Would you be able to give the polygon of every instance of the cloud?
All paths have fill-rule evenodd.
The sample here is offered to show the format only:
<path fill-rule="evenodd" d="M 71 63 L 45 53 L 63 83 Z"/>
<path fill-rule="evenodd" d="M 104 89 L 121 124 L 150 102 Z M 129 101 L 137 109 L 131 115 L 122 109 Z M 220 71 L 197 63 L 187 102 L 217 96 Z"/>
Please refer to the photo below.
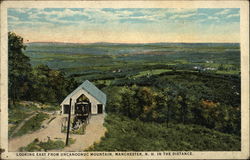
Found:
<path fill-rule="evenodd" d="M 188 14 L 184 14 L 178 15 L 179 14 L 171 16 L 170 19 L 174 19 L 181 18 L 182 19 L 183 18 L 187 18 L 197 15 L 196 13 L 192 13 Z"/>
<path fill-rule="evenodd" d="M 106 35 L 103 37 L 109 40 L 108 36 L 109 36 L 113 33 L 120 37 L 121 34 L 125 34 L 137 33 L 141 35 L 149 34 L 153 37 L 160 35 L 163 41 L 166 36 L 162 36 L 163 35 L 175 34 L 180 35 L 186 33 L 191 33 L 198 36 L 204 32 L 212 36 L 218 33 L 225 34 L 221 28 L 225 28 L 225 23 L 230 24 L 228 29 L 232 28 L 232 23 L 235 22 L 236 26 L 240 24 L 233 17 L 239 16 L 238 9 L 229 9 L 230 11 L 219 9 L 211 9 L 173 8 L 81 8 L 43 8 L 39 9 L 35 8 L 27 9 L 23 9 L 11 9 L 11 12 L 8 11 L 8 16 L 10 20 L 8 21 L 9 29 L 14 30 L 18 30 L 21 34 L 23 30 L 27 31 L 24 35 L 30 31 L 44 36 L 44 40 L 49 39 L 48 33 L 58 32 L 58 34 L 64 38 L 64 34 L 68 34 L 69 40 L 74 35 L 81 33 L 84 35 L 88 32 L 89 36 L 94 36 L 96 40 L 101 35 Z M 30 34 L 31 39 L 39 39 L 35 34 Z M 237 28 L 234 30 L 227 30 L 235 34 L 239 32 Z M 209 26 L 218 26 L 220 27 L 210 29 Z M 185 25 L 183 25 L 183 21 L 185 21 Z"/>
<path fill-rule="evenodd" d="M 34 19 L 39 19 L 40 17 L 36 14 L 31 14 L 30 13 L 29 18 Z"/>
<path fill-rule="evenodd" d="M 217 17 L 211 16 L 206 17 L 210 20 L 219 20 L 219 18 Z"/>
<path fill-rule="evenodd" d="M 135 13 L 131 11 L 121 10 L 116 10 L 118 11 L 113 12 L 115 16 L 122 17 L 126 17 L 130 16 L 134 14 Z"/>
<path fill-rule="evenodd" d="M 22 13 L 26 13 L 32 9 L 26 8 L 15 8 L 14 10 L 17 12 Z"/>
<path fill-rule="evenodd" d="M 30 22 L 20 21 L 15 21 L 13 22 L 9 22 L 10 24 L 21 25 L 25 25 L 23 24 L 30 25 L 43 25 L 45 24 L 48 25 L 52 23 L 45 22 L 39 21 L 41 22 L 38 21 L 34 23 Z"/>
<path fill-rule="evenodd" d="M 140 20 L 144 20 L 140 22 L 158 21 L 161 20 L 166 19 L 166 14 L 184 14 L 177 17 L 182 18 L 186 18 L 192 15 L 191 13 L 197 11 L 197 9 L 183 8 L 179 8 L 153 9 L 152 8 L 146 9 L 142 8 L 122 9 L 112 9 L 106 8 L 108 9 L 96 8 L 85 8 L 81 10 L 77 9 L 67 8 L 56 9 L 52 8 L 46 9 L 40 8 L 42 9 L 34 8 L 29 9 L 25 8 L 21 8 L 19 9 L 13 9 L 17 12 L 28 15 L 28 21 L 33 21 L 34 24 L 38 21 L 45 21 L 53 23 L 57 23 L 74 22 L 86 21 L 86 20 L 90 23 L 102 23 L 118 21 L 125 20 L 124 22 L 128 22 L 130 21 L 136 23 L 135 19 Z M 75 16 L 82 17 L 82 19 L 78 18 L 74 18 L 70 19 L 70 18 Z"/>
<path fill-rule="evenodd" d="M 219 12 L 215 13 L 217 15 L 225 15 L 230 13 L 230 9 L 225 9 Z"/>
<path fill-rule="evenodd" d="M 158 17 L 159 18 L 163 16 L 163 14 L 159 12 L 152 12 L 152 9 L 130 9 L 126 10 L 122 9 L 110 10 L 98 9 L 94 9 L 90 8 L 92 9 L 85 9 L 84 12 L 89 18 L 91 21 L 92 22 L 112 22 L 116 21 L 116 22 L 120 21 L 127 22 L 130 20 L 132 20 L 135 22 L 134 20 L 138 19 L 139 20 L 146 20 L 143 22 L 150 21 L 156 21 Z M 125 20 L 127 21 L 122 21 Z"/>
<path fill-rule="evenodd" d="M 168 9 L 168 12 L 173 13 L 186 13 L 193 12 L 197 12 L 197 9 L 195 8 L 170 8 L 172 9 Z"/>
<path fill-rule="evenodd" d="M 8 20 L 13 21 L 18 21 L 19 19 L 20 18 L 10 15 L 8 15 Z"/>
<path fill-rule="evenodd" d="M 207 16 L 207 14 L 205 13 L 199 13 L 196 15 L 203 16 Z"/>
<path fill-rule="evenodd" d="M 158 16 L 153 14 L 149 15 L 151 14 L 146 15 L 148 14 L 143 15 L 145 14 L 139 14 L 138 16 L 138 12 L 137 14 L 132 14 L 134 15 L 130 14 L 129 16 L 120 16 L 116 19 L 123 20 L 125 19 L 130 20 L 137 20 L 135 19 L 140 20 L 144 20 L 144 22 L 154 21 L 158 21 L 162 16 Z"/>
<path fill-rule="evenodd" d="M 31 14 L 29 14 L 29 18 L 32 20 L 37 21 L 45 21 L 54 23 L 55 22 L 59 23 L 63 23 L 70 20 L 63 20 L 63 18 L 68 17 L 72 17 L 80 15 L 84 15 L 82 11 L 76 10 L 72 10 L 67 8 L 61 11 L 56 10 L 48 11 L 42 10 L 38 10 L 35 12 Z M 72 21 L 74 20 L 73 18 Z"/>
<path fill-rule="evenodd" d="M 238 13 L 236 14 L 231 14 L 227 15 L 227 18 L 235 17 L 239 17 L 241 15 Z"/>
<path fill-rule="evenodd" d="M 44 14 L 48 16 L 50 16 L 63 17 L 67 16 L 82 15 L 83 13 L 82 11 L 76 10 L 72 10 L 68 8 L 64 9 L 66 10 L 60 11 L 48 11 L 50 12 L 46 11 L 42 11 L 42 13 L 40 10 L 40 13 Z"/>
<path fill-rule="evenodd" d="M 152 20 L 152 21 L 155 20 L 155 16 L 136 16 L 132 17 L 127 17 L 130 19 L 139 19 Z"/>
<path fill-rule="evenodd" d="M 172 15 L 168 18 L 173 20 L 178 19 L 182 19 L 189 18 L 191 17 L 200 15 L 202 13 L 198 13 L 198 10 L 195 8 L 170 8 L 172 9 L 168 9 L 168 14 Z"/>

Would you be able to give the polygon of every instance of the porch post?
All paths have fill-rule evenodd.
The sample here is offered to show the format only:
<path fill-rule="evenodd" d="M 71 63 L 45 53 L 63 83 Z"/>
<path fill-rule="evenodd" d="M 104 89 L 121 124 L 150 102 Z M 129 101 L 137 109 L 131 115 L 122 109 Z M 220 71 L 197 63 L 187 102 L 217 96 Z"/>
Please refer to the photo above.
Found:
<path fill-rule="evenodd" d="M 69 110 L 68 117 L 68 122 L 67 131 L 66 142 L 66 146 L 68 146 L 69 137 L 70 125 L 71 111 L 71 103 L 72 99 L 70 98 Z"/>

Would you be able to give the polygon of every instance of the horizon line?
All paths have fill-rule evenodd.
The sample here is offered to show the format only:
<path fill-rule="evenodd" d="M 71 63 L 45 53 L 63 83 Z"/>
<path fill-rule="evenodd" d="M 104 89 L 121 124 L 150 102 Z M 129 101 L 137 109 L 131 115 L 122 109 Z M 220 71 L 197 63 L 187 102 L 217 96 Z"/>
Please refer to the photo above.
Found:
<path fill-rule="evenodd" d="M 67 44 L 65 43 L 72 44 L 95 44 L 100 43 L 115 44 L 149 44 L 164 43 L 187 43 L 185 44 L 192 43 L 218 43 L 216 44 L 225 43 L 236 43 L 240 44 L 240 42 L 135 42 L 137 43 L 130 42 L 132 43 L 126 42 L 104 42 L 100 41 L 94 42 L 71 42 L 55 41 L 36 41 L 32 42 L 23 42 L 24 44 L 37 43 L 63 43 Z"/>

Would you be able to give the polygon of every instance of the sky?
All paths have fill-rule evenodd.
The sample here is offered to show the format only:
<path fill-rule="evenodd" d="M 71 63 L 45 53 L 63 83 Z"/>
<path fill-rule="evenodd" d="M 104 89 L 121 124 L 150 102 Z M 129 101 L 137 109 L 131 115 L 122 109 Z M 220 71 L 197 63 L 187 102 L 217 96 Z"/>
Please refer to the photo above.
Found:
<path fill-rule="evenodd" d="M 238 43 L 240 40 L 240 8 L 8 8 L 8 30 L 16 33 L 24 38 L 24 42 L 58 42 L 81 43 L 109 42 L 118 43 L 146 43 L 169 42 L 199 43 L 208 42 Z"/>

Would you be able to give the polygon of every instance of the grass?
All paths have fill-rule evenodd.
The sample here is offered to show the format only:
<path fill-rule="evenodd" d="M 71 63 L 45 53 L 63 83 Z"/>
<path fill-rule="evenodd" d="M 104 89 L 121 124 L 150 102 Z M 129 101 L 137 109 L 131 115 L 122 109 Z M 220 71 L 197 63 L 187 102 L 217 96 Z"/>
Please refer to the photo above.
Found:
<path fill-rule="evenodd" d="M 230 70 L 228 71 L 216 71 L 216 73 L 221 74 L 229 74 L 236 75 L 240 74 L 240 72 L 236 70 Z"/>
<path fill-rule="evenodd" d="M 16 104 L 14 107 L 12 103 L 8 103 L 10 104 L 8 113 L 8 121 L 11 127 L 8 128 L 8 132 L 9 138 L 14 137 L 12 136 L 17 136 L 20 134 L 19 133 L 17 134 L 12 135 L 13 132 L 20 124 L 22 122 L 28 117 L 40 111 L 55 111 L 61 109 L 58 107 L 56 107 L 52 105 L 47 104 L 43 104 L 35 102 L 30 102 L 23 101 L 19 102 L 16 102 Z M 40 121 L 42 117 L 40 116 L 41 117 L 37 117 Z M 26 131 L 20 131 L 26 133 L 28 132 Z M 22 136 L 23 134 L 24 133 L 20 133 Z M 29 121 L 32 120 L 31 118 Z M 35 123 L 36 125 L 38 124 L 36 123 Z M 26 130 L 25 128 L 24 130 Z"/>
<path fill-rule="evenodd" d="M 99 84 L 107 85 L 107 86 L 111 85 L 112 81 L 113 80 L 97 80 L 95 83 L 95 85 L 99 85 L 97 84 L 101 85 Z"/>
<path fill-rule="evenodd" d="M 7 126 L 9 127 L 8 130 L 8 134 L 9 138 L 11 138 L 14 131 L 18 126 L 17 124 L 12 126 Z"/>
<path fill-rule="evenodd" d="M 156 70 L 143 71 L 138 74 L 132 77 L 137 78 L 148 75 L 152 76 L 150 75 L 155 75 L 165 72 L 171 71 L 173 70 L 165 69 L 154 69 Z"/>
<path fill-rule="evenodd" d="M 56 111 L 60 110 L 60 106 L 58 105 L 56 106 L 49 106 L 45 108 L 40 109 L 43 111 L 48 111 L 48 112 L 52 111 Z"/>
<path fill-rule="evenodd" d="M 87 150 L 90 151 L 178 151 L 186 151 L 190 150 L 197 151 L 240 151 L 240 137 L 211 130 L 201 126 L 195 125 L 172 124 L 168 128 L 166 124 L 150 123 L 145 123 L 141 121 L 137 120 L 132 120 L 123 116 L 113 115 L 115 114 L 109 115 L 109 113 L 105 120 L 105 125 L 108 131 L 106 132 L 105 137 L 103 137 L 100 143 L 96 143 Z"/>
<path fill-rule="evenodd" d="M 9 124 L 12 124 L 12 126 L 13 127 L 9 128 L 8 135 L 12 135 L 13 132 L 24 119 L 32 115 L 33 114 L 33 110 L 31 110 L 31 109 L 20 104 L 18 104 L 14 107 L 15 106 L 11 106 L 11 110 L 9 107 L 9 119 L 8 117 Z"/>
<path fill-rule="evenodd" d="M 49 115 L 44 113 L 38 112 L 40 113 L 38 113 L 24 124 L 19 131 L 14 134 L 13 137 L 20 136 L 21 136 L 30 132 L 33 132 L 40 129 L 43 121 L 48 118 L 49 118 Z"/>
<path fill-rule="evenodd" d="M 29 109 L 29 108 L 24 106 L 20 104 L 15 105 L 17 106 L 11 106 L 11 110 L 9 107 L 9 123 L 13 124 L 17 124 L 19 123 L 26 118 L 32 114 L 33 110 L 34 109 Z"/>
<path fill-rule="evenodd" d="M 61 140 L 54 140 L 56 141 L 49 139 L 48 140 L 44 142 L 38 140 L 40 139 L 37 138 L 35 139 L 29 144 L 26 147 L 22 147 L 18 150 L 22 152 L 24 151 L 28 152 L 41 151 L 45 151 L 45 152 L 50 150 L 59 149 L 63 149 L 65 147 L 65 143 Z M 75 143 L 75 139 L 70 138 L 69 141 L 69 145 L 73 144 Z"/>

